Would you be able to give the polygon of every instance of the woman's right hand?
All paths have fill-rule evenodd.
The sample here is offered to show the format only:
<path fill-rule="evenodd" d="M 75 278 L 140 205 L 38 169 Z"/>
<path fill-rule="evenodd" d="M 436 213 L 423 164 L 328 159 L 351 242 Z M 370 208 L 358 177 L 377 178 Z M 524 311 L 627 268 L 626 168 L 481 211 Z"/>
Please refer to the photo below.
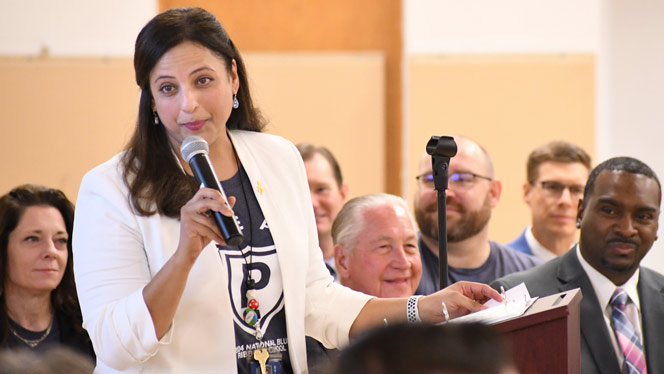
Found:
<path fill-rule="evenodd" d="M 446 318 L 442 310 L 442 302 L 444 302 L 450 318 L 454 318 L 463 315 L 481 310 L 487 308 L 483 304 L 490 299 L 502 302 L 502 296 L 492 288 L 485 284 L 465 281 L 459 281 L 437 292 L 422 298 L 419 303 L 419 313 L 422 320 L 429 323 L 436 323 L 444 321 Z"/>
<path fill-rule="evenodd" d="M 225 204 L 222 194 L 216 190 L 208 188 L 202 188 L 180 209 L 180 238 L 176 254 L 183 256 L 192 263 L 196 260 L 203 248 L 213 241 L 225 246 L 225 241 L 221 235 L 212 215 L 209 211 L 216 211 L 227 216 L 231 216 L 234 214 L 231 208 Z M 230 206 L 234 205 L 235 201 L 235 197 L 229 197 L 229 202 Z"/>
<path fill-rule="evenodd" d="M 189 272 L 204 247 L 213 240 L 221 244 L 225 244 L 212 216 L 208 211 L 216 211 L 231 217 L 234 211 L 226 205 L 220 191 L 208 188 L 202 188 L 180 209 L 180 239 L 175 253 L 159 271 L 143 290 L 143 296 L 153 321 L 157 338 L 161 339 L 166 333 L 171 325 L 189 276 Z M 229 204 L 234 206 L 235 198 L 229 197 Z M 171 297 L 162 297 L 166 293 Z"/>

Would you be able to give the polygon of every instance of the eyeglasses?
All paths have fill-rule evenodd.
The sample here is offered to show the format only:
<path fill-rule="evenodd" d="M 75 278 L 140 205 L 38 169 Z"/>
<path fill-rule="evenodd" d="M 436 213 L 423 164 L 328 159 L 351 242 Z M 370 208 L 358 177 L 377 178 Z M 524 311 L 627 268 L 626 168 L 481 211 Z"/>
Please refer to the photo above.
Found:
<path fill-rule="evenodd" d="M 494 180 L 492 178 L 480 175 L 470 172 L 457 172 L 449 175 L 448 178 L 448 182 L 449 186 L 461 189 L 465 189 L 469 188 L 474 185 L 477 179 L 484 179 L 490 181 Z M 427 173 L 416 176 L 416 178 L 424 187 L 433 188 L 434 186 L 434 178 L 432 173 Z"/>
<path fill-rule="evenodd" d="M 563 193 L 566 188 L 569 192 L 570 196 L 574 199 L 578 199 L 582 197 L 584 189 L 584 186 L 580 185 L 568 185 L 554 181 L 540 181 L 538 184 L 542 189 L 545 195 L 552 198 L 559 198 Z"/>

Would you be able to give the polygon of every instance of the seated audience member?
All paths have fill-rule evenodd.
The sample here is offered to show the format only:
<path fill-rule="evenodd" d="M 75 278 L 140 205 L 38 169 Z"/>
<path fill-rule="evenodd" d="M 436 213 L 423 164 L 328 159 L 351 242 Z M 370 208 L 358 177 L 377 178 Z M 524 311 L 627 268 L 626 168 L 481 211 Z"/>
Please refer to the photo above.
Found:
<path fill-rule="evenodd" d="M 332 227 L 332 233 L 335 245 L 335 260 L 340 283 L 354 290 L 378 297 L 403 297 L 412 296 L 421 278 L 422 268 L 417 243 L 417 234 L 406 203 L 402 198 L 390 194 L 378 193 L 354 198 L 345 204 L 337 216 Z"/>
<path fill-rule="evenodd" d="M 517 374 L 504 339 L 490 326 L 474 323 L 470 324 L 460 323 L 458 324 L 432 325 L 422 324 L 402 324 L 389 326 L 371 331 L 352 343 L 341 352 L 332 371 L 333 374 L 401 374 L 406 373 L 431 374 Z"/>
<path fill-rule="evenodd" d="M 83 328 L 74 279 L 72 261 L 71 235 L 74 213 L 74 207 L 61 191 L 35 185 L 24 185 L 14 189 L 0 198 L 0 303 L 0 348 L 25 348 L 40 353 L 59 344 L 69 347 L 90 357 L 95 357 L 89 337 Z"/>
<path fill-rule="evenodd" d="M 532 222 L 517 239 L 507 244 L 518 251 L 535 256 L 546 261 L 554 258 L 565 253 L 573 246 L 577 239 L 577 230 L 575 223 L 577 208 L 583 193 L 583 189 L 589 173 L 591 160 L 589 155 L 581 148 L 573 144 L 562 141 L 553 141 L 537 148 L 530 153 L 527 163 L 527 181 L 523 186 L 524 200 L 531 210 Z"/>
<path fill-rule="evenodd" d="M 339 164 L 332 154 L 327 148 L 306 143 L 300 143 L 297 147 L 303 159 L 307 175 L 315 217 L 320 247 L 328 269 L 337 281 L 334 256 L 334 246 L 331 233 L 332 223 L 346 200 L 348 192 L 348 186 L 343 180 Z"/>
<path fill-rule="evenodd" d="M 542 261 L 534 257 L 524 254 L 488 239 L 490 212 L 498 203 L 501 192 L 501 183 L 494 175 L 493 164 L 487 151 L 474 141 L 463 137 L 455 136 L 458 152 L 451 160 L 449 167 L 449 184 L 446 192 L 448 284 L 463 280 L 484 283 L 488 283 L 502 276 L 538 265 Z M 437 192 L 434 188 L 431 156 L 425 154 L 420 161 L 414 204 L 415 215 L 420 231 L 419 247 L 423 269 L 422 278 L 416 293 L 425 295 L 430 294 L 440 289 L 439 273 L 438 208 Z"/>
<path fill-rule="evenodd" d="M 664 373 L 664 357 L 661 346 L 664 335 L 664 293 L 664 276 L 639 265 L 642 259 L 647 254 L 657 237 L 661 198 L 661 185 L 655 173 L 641 161 L 626 156 L 610 159 L 598 165 L 590 174 L 577 215 L 577 225 L 580 229 L 579 244 L 563 255 L 537 268 L 498 279 L 491 285 L 495 287 L 503 286 L 507 289 L 524 282 L 532 296 L 545 296 L 579 287 L 583 295 L 580 306 L 581 358 L 581 372 L 585 374 L 596 373 Z"/>
<path fill-rule="evenodd" d="M 406 204 L 400 197 L 382 193 L 357 197 L 347 202 L 336 217 L 332 227 L 332 235 L 335 245 L 335 262 L 340 284 L 369 295 L 381 297 L 407 297 L 413 295 L 421 275 L 421 266 L 417 244 L 416 230 Z M 338 350 L 328 350 L 315 340 L 307 338 L 307 354 L 310 370 L 316 373 L 338 354 Z"/>

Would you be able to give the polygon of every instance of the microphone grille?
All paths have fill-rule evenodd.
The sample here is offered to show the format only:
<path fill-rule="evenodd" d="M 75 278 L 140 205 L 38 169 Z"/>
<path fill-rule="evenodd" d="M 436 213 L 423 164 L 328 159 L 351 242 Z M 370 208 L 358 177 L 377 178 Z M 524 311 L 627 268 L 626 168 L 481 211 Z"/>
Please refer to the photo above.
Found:
<path fill-rule="evenodd" d="M 202 137 L 196 136 L 189 136 L 182 142 L 181 147 L 181 155 L 188 164 L 191 158 L 198 154 L 208 154 L 209 150 L 208 144 Z"/>

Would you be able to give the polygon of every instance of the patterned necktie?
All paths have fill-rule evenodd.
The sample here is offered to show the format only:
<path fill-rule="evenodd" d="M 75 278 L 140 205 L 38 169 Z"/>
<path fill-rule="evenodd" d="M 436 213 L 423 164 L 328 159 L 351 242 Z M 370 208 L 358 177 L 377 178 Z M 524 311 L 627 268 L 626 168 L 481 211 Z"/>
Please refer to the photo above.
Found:
<path fill-rule="evenodd" d="M 646 374 L 647 372 L 645 357 L 643 353 L 643 347 L 640 340 L 626 314 L 626 304 L 628 297 L 625 291 L 618 287 L 611 298 L 612 312 L 612 322 L 617 340 L 625 358 L 625 364 L 627 368 L 627 373 L 632 374 Z"/>

